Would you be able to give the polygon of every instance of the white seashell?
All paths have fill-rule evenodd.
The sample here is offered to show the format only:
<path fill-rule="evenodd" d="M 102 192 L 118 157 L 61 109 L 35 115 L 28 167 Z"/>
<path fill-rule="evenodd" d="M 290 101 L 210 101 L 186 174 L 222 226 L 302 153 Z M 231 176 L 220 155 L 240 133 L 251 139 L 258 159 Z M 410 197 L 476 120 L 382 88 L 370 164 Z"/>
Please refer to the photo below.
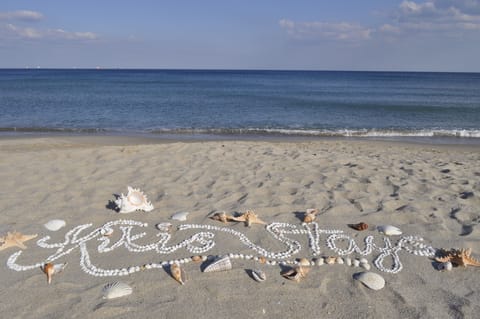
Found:
<path fill-rule="evenodd" d="M 108 237 L 112 235 L 114 231 L 112 228 L 108 227 L 105 227 L 100 229 L 100 234 L 106 237 Z"/>
<path fill-rule="evenodd" d="M 184 221 L 187 220 L 187 215 L 188 217 L 189 212 L 178 212 L 171 216 L 171 219 L 180 221 Z"/>
<path fill-rule="evenodd" d="M 351 266 L 352 264 L 352 259 L 350 257 L 346 257 L 345 259 L 345 263 L 347 266 Z"/>
<path fill-rule="evenodd" d="M 170 232 L 171 228 L 172 228 L 172 224 L 167 222 L 162 222 L 164 223 L 159 223 L 154 226 L 160 231 L 165 232 Z"/>
<path fill-rule="evenodd" d="M 359 262 L 361 263 L 359 264 L 368 264 L 368 260 L 367 259 L 363 257 L 364 258 L 360 258 Z"/>
<path fill-rule="evenodd" d="M 135 189 L 129 186 L 128 187 L 128 192 L 126 196 L 122 193 L 120 197 L 115 201 L 115 203 L 119 209 L 119 213 L 130 213 L 139 210 L 143 211 L 148 212 L 154 209 L 152 203 L 148 201 L 147 196 L 139 189 Z"/>
<path fill-rule="evenodd" d="M 325 261 L 323 257 L 321 257 L 316 260 L 316 264 L 317 266 L 321 266 L 324 265 Z"/>
<path fill-rule="evenodd" d="M 438 269 L 436 270 L 443 271 L 451 271 L 453 268 L 453 264 L 450 262 L 447 262 L 443 263 L 438 263 L 436 268 Z"/>
<path fill-rule="evenodd" d="M 342 257 L 337 257 L 335 261 L 337 264 L 344 264 L 344 261 Z"/>
<path fill-rule="evenodd" d="M 378 226 L 377 229 L 379 232 L 384 234 L 388 236 L 397 235 L 401 235 L 402 233 L 402 231 L 398 228 L 394 226 L 390 225 L 380 225 L 382 226 Z"/>
<path fill-rule="evenodd" d="M 266 280 L 266 273 L 259 269 L 253 269 L 255 270 L 251 270 L 251 274 L 254 280 L 258 282 L 262 282 Z"/>
<path fill-rule="evenodd" d="M 53 219 L 44 224 L 44 227 L 49 230 L 52 231 L 57 231 L 66 225 L 66 223 L 64 220 L 58 219 Z"/>
<path fill-rule="evenodd" d="M 103 299 L 112 299 L 121 297 L 129 295 L 132 293 L 132 289 L 128 284 L 121 282 L 115 282 L 107 284 L 102 290 L 103 294 Z"/>
<path fill-rule="evenodd" d="M 360 266 L 366 270 L 367 270 L 367 271 L 371 269 L 371 268 L 370 264 L 366 263 L 361 263 Z"/>
<path fill-rule="evenodd" d="M 380 275 L 372 272 L 361 272 L 353 275 L 353 278 L 361 282 L 366 286 L 371 289 L 375 290 L 379 290 L 383 288 L 385 286 L 385 282 L 384 278 Z"/>
<path fill-rule="evenodd" d="M 224 271 L 232 269 L 231 259 L 227 256 L 223 256 L 225 257 L 218 257 L 211 262 L 208 266 L 204 268 L 203 272 L 213 272 Z"/>
<path fill-rule="evenodd" d="M 361 262 L 357 259 L 355 259 L 352 261 L 352 265 L 355 267 L 359 267 L 360 263 Z"/>

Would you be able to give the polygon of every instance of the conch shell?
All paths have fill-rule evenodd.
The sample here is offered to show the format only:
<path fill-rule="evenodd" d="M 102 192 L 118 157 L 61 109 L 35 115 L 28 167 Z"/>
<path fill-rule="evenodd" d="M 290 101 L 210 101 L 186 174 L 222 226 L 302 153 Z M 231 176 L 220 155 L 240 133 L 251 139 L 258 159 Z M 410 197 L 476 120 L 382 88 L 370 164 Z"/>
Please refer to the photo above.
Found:
<path fill-rule="evenodd" d="M 184 285 L 187 279 L 186 273 L 185 272 L 183 268 L 182 269 L 178 263 L 172 263 L 174 264 L 170 265 L 170 273 L 173 278 L 182 285 Z"/>
<path fill-rule="evenodd" d="M 287 279 L 292 280 L 296 282 L 298 282 L 305 278 L 310 270 L 310 267 L 299 266 L 295 266 L 285 271 L 281 272 L 281 275 Z"/>
<path fill-rule="evenodd" d="M 359 222 L 361 223 L 353 224 L 348 224 L 349 227 L 358 231 L 362 231 L 368 229 L 369 225 L 363 222 Z"/>
<path fill-rule="evenodd" d="M 134 212 L 139 210 L 147 212 L 152 211 L 154 208 L 150 201 L 148 201 L 147 197 L 140 189 L 136 189 L 128 186 L 128 191 L 127 195 L 122 194 L 115 202 L 119 210 L 119 213 L 129 213 Z"/>
<path fill-rule="evenodd" d="M 47 283 L 50 284 L 52 280 L 53 275 L 62 272 L 63 270 L 67 265 L 67 263 L 57 264 L 47 263 L 40 267 L 42 271 L 46 274 L 47 278 Z"/>
<path fill-rule="evenodd" d="M 318 213 L 318 209 L 307 209 L 304 215 L 303 223 L 309 223 L 313 222 L 316 218 L 316 214 Z"/>

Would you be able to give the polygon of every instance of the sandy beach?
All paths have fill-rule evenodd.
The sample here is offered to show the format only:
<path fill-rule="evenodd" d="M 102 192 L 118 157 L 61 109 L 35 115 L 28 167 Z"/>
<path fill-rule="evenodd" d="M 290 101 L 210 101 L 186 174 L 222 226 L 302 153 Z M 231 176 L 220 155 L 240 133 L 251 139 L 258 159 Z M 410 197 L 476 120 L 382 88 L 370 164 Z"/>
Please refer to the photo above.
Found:
<path fill-rule="evenodd" d="M 4 318 L 354 318 L 476 318 L 480 312 L 480 268 L 469 266 L 439 272 L 427 249 L 471 248 L 473 257 L 480 259 L 480 146 L 431 145 L 367 140 L 247 141 L 163 141 L 131 138 L 74 137 L 0 138 L 0 237 L 14 231 L 39 236 L 24 243 L 28 248 L 11 247 L 0 251 L 0 310 Z M 279 263 L 304 258 L 314 262 L 327 255 L 353 259 L 366 258 L 371 271 L 385 278 L 385 288 L 375 291 L 353 279 L 353 275 L 367 269 L 344 264 L 312 265 L 306 278 L 297 283 L 281 276 L 280 272 L 292 266 Z M 210 259 L 202 264 L 189 261 L 181 264 L 189 279 L 182 286 L 170 276 L 168 266 L 149 269 L 145 265 L 188 259 L 196 252 L 203 256 L 231 255 L 232 270 L 218 272 L 201 272 Z M 126 194 L 128 186 L 142 189 L 155 208 L 150 212 L 118 213 L 113 202 L 121 193 Z M 248 227 L 241 222 L 220 223 L 208 217 L 220 210 L 232 215 L 238 215 L 252 209 L 268 225 L 254 224 Z M 110 300 L 102 299 L 103 286 L 116 281 L 125 282 L 133 288 L 132 295 Z M 69 263 L 64 271 L 54 276 L 50 286 L 38 265 L 62 251 L 52 263 Z M 119 243 L 114 249 L 101 251 L 106 238 L 94 230 L 110 222 L 114 231 L 106 248 Z M 155 244 L 167 237 L 154 225 L 168 221 L 174 225 L 161 251 Z M 378 225 L 392 225 L 401 229 L 402 235 L 385 236 L 376 230 Z M 369 235 L 374 245 L 373 251 L 345 253 L 353 241 L 363 250 Z M 132 269 L 131 274 L 122 276 L 99 276 L 99 269 Z M 54 219 L 63 219 L 67 226 L 57 231 L 48 231 L 43 224 Z M 314 224 L 302 225 L 304 213 L 309 208 L 319 209 Z M 269 263 L 259 262 L 263 251 L 272 255 L 290 248 L 284 258 L 266 258 Z M 251 269 L 263 269 L 267 278 L 263 283 L 252 280 Z M 287 240 L 275 238 L 270 231 L 283 228 L 297 231 L 283 233 Z M 360 233 L 347 225 L 366 222 L 370 227 Z M 170 220 L 176 212 L 189 212 L 186 221 Z M 342 234 L 333 250 L 327 239 L 331 234 Z M 310 236 L 316 224 L 318 237 L 314 244 Z M 394 246 L 403 239 L 410 247 Z M 377 262 L 381 253 L 387 253 L 382 262 Z M 81 225 L 86 226 L 75 233 L 70 231 Z M 12 269 L 13 263 L 26 269 Z"/>

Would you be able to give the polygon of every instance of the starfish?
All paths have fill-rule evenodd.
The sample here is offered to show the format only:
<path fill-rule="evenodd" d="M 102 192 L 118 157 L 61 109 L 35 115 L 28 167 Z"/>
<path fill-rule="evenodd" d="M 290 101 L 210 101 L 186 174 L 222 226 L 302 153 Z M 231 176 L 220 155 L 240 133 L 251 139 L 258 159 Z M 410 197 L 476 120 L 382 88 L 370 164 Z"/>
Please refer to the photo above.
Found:
<path fill-rule="evenodd" d="M 241 215 L 236 217 L 232 217 L 232 220 L 236 221 L 245 222 L 246 226 L 248 226 L 248 227 L 252 224 L 264 224 L 262 225 L 268 224 L 257 217 L 259 216 L 256 214 L 251 210 L 247 210 L 244 214 Z"/>
<path fill-rule="evenodd" d="M 435 258 L 436 261 L 441 263 L 450 262 L 455 265 L 460 266 L 466 267 L 467 265 L 474 266 L 480 266 L 480 262 L 471 256 L 471 248 L 466 249 L 452 249 L 449 251 L 444 251 L 444 256 Z"/>
<path fill-rule="evenodd" d="M 10 247 L 21 247 L 19 248 L 24 249 L 28 248 L 23 243 L 27 241 L 37 237 L 37 234 L 31 235 L 26 235 L 22 234 L 19 232 L 13 231 L 15 232 L 8 232 L 6 236 L 0 238 L 0 251 L 6 249 Z"/>

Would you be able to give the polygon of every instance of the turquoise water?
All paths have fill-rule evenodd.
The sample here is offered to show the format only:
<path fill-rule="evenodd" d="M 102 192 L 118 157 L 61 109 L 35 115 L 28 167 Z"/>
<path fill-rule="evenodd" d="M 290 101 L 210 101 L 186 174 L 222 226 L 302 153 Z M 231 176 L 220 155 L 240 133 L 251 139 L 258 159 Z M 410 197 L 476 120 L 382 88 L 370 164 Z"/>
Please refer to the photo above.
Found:
<path fill-rule="evenodd" d="M 448 136 L 480 138 L 480 73 L 347 72 L 269 71 L 111 70 L 0 70 L 0 130 L 5 133 L 20 132 L 62 132 L 168 134 L 186 134 L 325 136 Z"/>

